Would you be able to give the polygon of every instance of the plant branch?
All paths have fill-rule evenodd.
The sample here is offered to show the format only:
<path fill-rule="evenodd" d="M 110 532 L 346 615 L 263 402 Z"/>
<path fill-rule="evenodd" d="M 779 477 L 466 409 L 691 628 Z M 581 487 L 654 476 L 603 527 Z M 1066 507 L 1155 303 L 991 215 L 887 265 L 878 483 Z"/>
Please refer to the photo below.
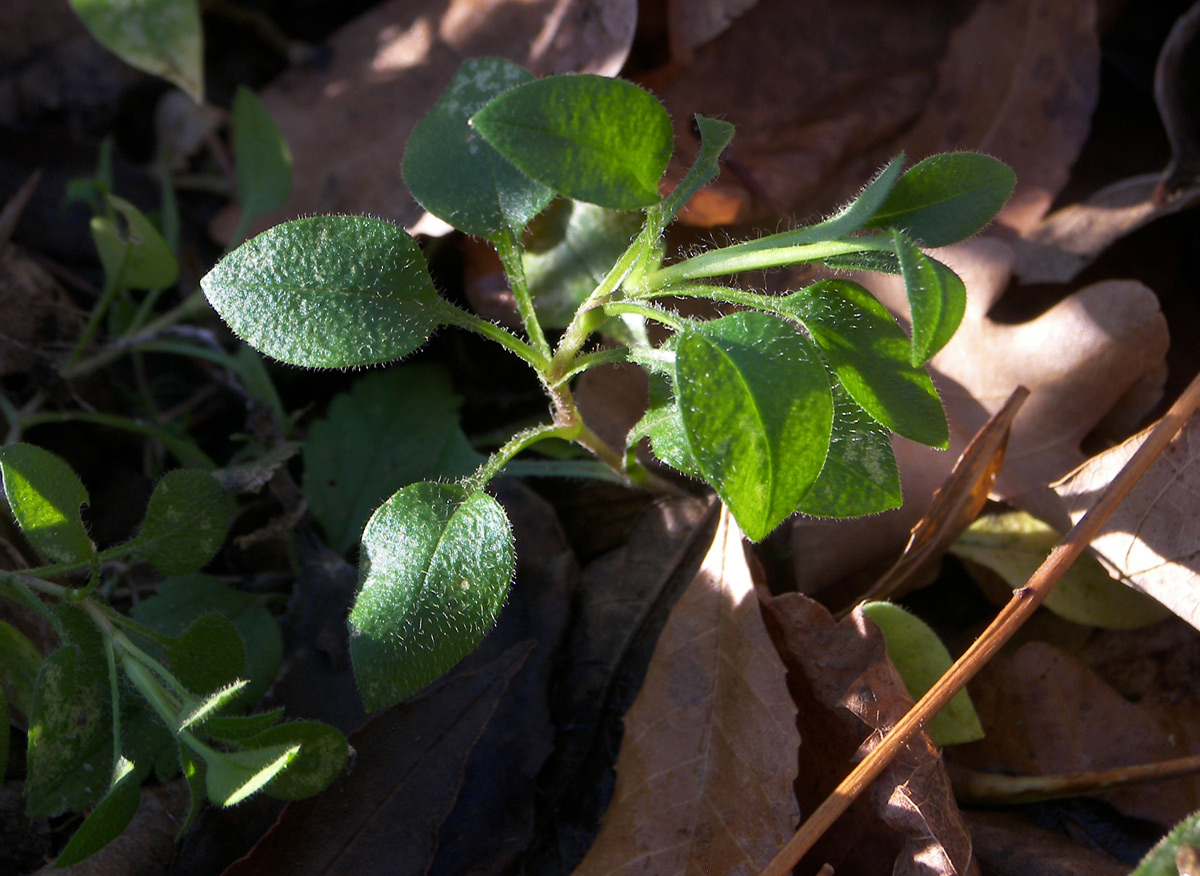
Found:
<path fill-rule="evenodd" d="M 1068 568 L 1088 546 L 1109 517 L 1200 405 L 1200 376 L 1196 377 L 1152 430 L 1141 445 L 1085 515 L 1074 526 L 1023 587 L 1014 592 L 1011 600 L 970 648 L 952 666 L 800 826 L 795 834 L 763 872 L 761 876 L 785 876 L 834 822 L 899 753 L 908 740 L 948 703 L 1033 614 Z"/>
<path fill-rule="evenodd" d="M 492 239 L 502 264 L 522 322 L 531 345 L 547 362 L 551 358 L 552 352 L 539 321 L 525 274 L 522 258 L 522 249 L 516 235 L 511 228 L 506 226 Z"/>
<path fill-rule="evenodd" d="M 706 252 L 647 274 L 640 289 L 651 289 L 680 283 L 689 280 L 722 276 L 755 270 L 812 262 L 863 252 L 894 252 L 893 242 L 881 236 L 874 236 L 795 245 L 763 246 L 761 239 Z"/>
<path fill-rule="evenodd" d="M 1012 805 L 1085 795 L 1130 785 L 1188 777 L 1200 773 L 1200 755 L 1195 754 L 1167 760 L 1108 769 L 1048 775 L 1023 776 L 988 773 L 946 763 L 957 801 L 963 804 L 985 806 Z"/>
<path fill-rule="evenodd" d="M 501 327 L 448 302 L 444 302 L 444 306 L 439 314 L 444 322 L 473 332 L 496 342 L 532 366 L 541 374 L 549 363 L 549 357 L 515 335 Z"/>

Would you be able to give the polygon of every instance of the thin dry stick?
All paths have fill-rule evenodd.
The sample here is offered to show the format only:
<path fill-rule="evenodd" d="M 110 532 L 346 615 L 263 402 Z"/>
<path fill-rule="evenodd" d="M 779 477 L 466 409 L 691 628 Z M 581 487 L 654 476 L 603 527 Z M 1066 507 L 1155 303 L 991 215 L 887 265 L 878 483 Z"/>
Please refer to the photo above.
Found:
<path fill-rule="evenodd" d="M 1153 429 L 1097 501 L 1061 541 L 1023 587 L 1013 592 L 1013 597 L 981 636 L 838 786 L 803 824 L 760 876 L 787 876 L 800 859 L 857 797 L 881 773 L 917 730 L 939 712 L 1013 635 L 1041 603 L 1076 558 L 1086 549 L 1104 523 L 1200 405 L 1200 376 L 1196 377 Z"/>

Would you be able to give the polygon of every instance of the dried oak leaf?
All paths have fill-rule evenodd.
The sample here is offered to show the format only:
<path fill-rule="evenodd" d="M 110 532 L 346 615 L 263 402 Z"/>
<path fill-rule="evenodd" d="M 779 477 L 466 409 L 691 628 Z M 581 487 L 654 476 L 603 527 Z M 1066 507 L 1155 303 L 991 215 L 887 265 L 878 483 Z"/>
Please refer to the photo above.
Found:
<path fill-rule="evenodd" d="M 971 697 L 987 733 L 983 740 L 951 749 L 953 761 L 978 769 L 1025 775 L 1068 773 L 1162 761 L 1200 752 L 1200 702 L 1191 691 L 1177 690 L 1174 698 L 1132 703 L 1077 658 L 1043 642 L 1029 642 L 1010 656 L 1001 656 L 988 665 L 971 685 Z M 1190 777 L 1148 785 L 1128 787 L 1097 795 L 1127 816 L 1151 820 L 1168 827 L 1200 807 L 1200 778 Z"/>
<path fill-rule="evenodd" d="M 723 509 L 714 540 L 698 574 L 676 604 L 662 632 L 639 696 L 626 716 L 625 737 L 618 756 L 616 790 L 597 839 L 575 872 L 576 876 L 619 873 L 666 874 L 756 872 L 769 862 L 793 831 L 798 812 L 792 790 L 799 737 L 782 664 L 767 634 L 744 553 L 741 532 Z"/>
<path fill-rule="evenodd" d="M 390 0 L 344 26 L 332 39 L 333 60 L 326 69 L 294 68 L 261 93 L 262 100 L 290 146 L 294 167 L 294 187 L 284 212 L 275 214 L 266 225 L 303 214 L 341 212 L 367 213 L 410 225 L 423 214 L 403 184 L 400 159 L 414 125 L 431 109 L 463 59 L 485 55 L 508 58 L 541 74 L 583 71 L 614 75 L 623 63 L 633 37 L 637 5 L 631 0 L 601 3 L 591 0 L 569 2 L 505 0 Z"/>
<path fill-rule="evenodd" d="M 968 293 L 967 312 L 955 337 L 930 364 L 952 431 L 950 453 L 941 453 L 897 439 L 895 443 L 905 496 L 904 507 L 864 521 L 837 522 L 796 520 L 791 540 L 803 566 L 796 569 L 801 586 L 810 593 L 853 572 L 889 562 L 902 547 L 912 525 L 923 515 L 934 489 L 944 481 L 967 441 L 1021 384 L 1032 392 L 1014 421 L 1002 473 L 993 492 L 999 498 L 1018 497 L 1040 514 L 1052 514 L 1044 486 L 1061 478 L 1086 459 L 1079 442 L 1120 407 L 1120 419 L 1137 423 L 1159 396 L 1168 341 L 1167 327 L 1154 293 L 1137 281 L 1113 280 L 1084 287 L 1031 321 L 1012 325 L 995 322 L 987 315 L 1008 285 L 1015 256 L 1007 243 L 991 238 L 978 238 L 944 249 L 937 255 L 963 277 Z M 902 284 L 896 278 L 873 275 L 862 279 L 892 312 L 908 311 Z M 1065 518 L 1046 520 L 1066 530 Z"/>
<path fill-rule="evenodd" d="M 1195 5 L 1176 22 L 1160 54 L 1155 73 L 1155 99 L 1172 148 L 1172 159 L 1162 174 L 1139 175 L 1110 184 L 1081 203 L 1072 204 L 1054 212 L 1014 241 L 1019 257 L 1017 273 L 1025 283 L 1068 282 L 1114 242 L 1149 223 L 1200 202 L 1200 111 L 1196 97 L 1196 83 L 1200 69 L 1200 5 Z"/>
<path fill-rule="evenodd" d="M 1091 543 L 1091 550 L 1116 578 L 1156 599 L 1181 618 L 1200 630 L 1200 517 L 1197 513 L 1200 490 L 1200 415 L 1193 416 L 1101 528 Z M 1072 523 L 1078 521 L 1142 443 L 1147 433 L 1143 432 L 1090 459 L 1053 487 Z"/>
<path fill-rule="evenodd" d="M 963 149 L 983 151 L 1007 162 L 1017 173 L 1018 186 L 997 221 L 1020 232 L 1039 222 L 1065 183 L 1090 129 L 1090 119 L 1099 94 L 1100 52 L 1094 0 L 985 0 L 953 35 L 938 72 L 938 89 L 927 102 L 924 114 L 898 142 L 914 160 L 933 153 Z"/>
<path fill-rule="evenodd" d="M 839 623 L 818 603 L 800 594 L 785 594 L 767 603 L 768 626 L 788 669 L 788 684 L 798 705 L 802 741 L 796 790 L 802 811 L 811 812 L 912 705 L 912 699 L 888 657 L 882 632 L 858 611 Z M 972 874 L 972 847 L 939 755 L 924 733 L 920 733 L 873 784 L 871 794 L 858 798 L 805 857 L 798 871 L 807 876 L 823 864 L 832 864 L 835 871 L 870 876 L 889 874 Z"/>

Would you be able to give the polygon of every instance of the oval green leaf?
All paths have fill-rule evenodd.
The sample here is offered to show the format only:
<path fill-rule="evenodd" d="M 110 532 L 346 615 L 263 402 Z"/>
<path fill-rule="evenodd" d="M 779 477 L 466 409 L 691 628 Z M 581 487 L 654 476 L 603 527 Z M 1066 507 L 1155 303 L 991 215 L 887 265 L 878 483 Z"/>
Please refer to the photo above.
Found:
<path fill-rule="evenodd" d="M 105 270 L 106 282 L 109 287 L 153 290 L 169 287 L 177 281 L 179 271 L 178 262 L 166 241 L 152 223 L 132 204 L 116 196 L 105 195 L 109 206 L 123 217 L 124 228 L 119 227 L 116 221 L 105 216 L 97 216 L 90 221 L 93 240 Z"/>
<path fill-rule="evenodd" d="M 358 380 L 350 391 L 334 397 L 324 418 L 312 422 L 303 449 L 305 472 L 303 489 L 335 552 L 344 553 L 357 544 L 370 514 L 395 490 L 418 481 L 462 477 L 474 471 L 484 460 L 470 445 L 459 423 L 460 399 L 447 372 L 433 366 L 416 363 L 369 374 Z M 409 418 L 403 429 L 396 430 L 396 411 L 420 411 L 420 417 Z"/>
<path fill-rule="evenodd" d="M 888 654 L 913 698 L 919 700 L 949 668 L 953 662 L 947 649 L 932 629 L 920 619 L 895 604 L 884 602 L 868 602 L 861 606 L 862 612 L 880 627 L 886 639 Z M 940 746 L 970 742 L 983 738 L 984 732 L 967 690 L 959 691 L 929 723 L 927 729 L 934 744 Z"/>
<path fill-rule="evenodd" d="M 118 836 L 132 820 L 137 811 L 140 800 L 140 785 L 133 764 L 122 756 L 118 762 L 111 785 L 108 791 L 72 836 L 54 864 L 55 868 L 67 867 L 80 861 L 98 851 Z"/>
<path fill-rule="evenodd" d="M 170 81 L 185 91 L 199 104 L 204 101 L 203 60 L 203 37 L 197 0 L 140 0 L 136 2 L 115 2 L 111 0 L 70 0 L 72 7 L 95 39 L 131 66 Z"/>
<path fill-rule="evenodd" d="M 868 515 L 900 507 L 903 501 L 899 475 L 888 430 L 876 422 L 854 401 L 840 384 L 834 382 L 831 387 L 834 404 L 833 426 L 828 454 L 820 474 L 801 502 L 798 510 L 812 516 L 842 518 Z"/>
<path fill-rule="evenodd" d="M 552 76 L 521 85 L 497 97 L 471 118 L 470 123 L 492 146 L 526 174 L 568 197 L 619 210 L 636 210 L 659 202 L 658 185 L 673 151 L 673 132 L 667 111 L 653 95 L 630 82 L 589 74 Z"/>
<path fill-rule="evenodd" d="M 859 284 L 844 280 L 825 280 L 780 299 L 777 311 L 802 323 L 820 348 L 823 356 L 849 394 L 872 418 L 892 431 L 917 442 L 942 449 L 948 447 L 948 427 L 942 406 L 930 376 L 923 367 L 911 364 L 911 342 L 883 305 Z"/>
<path fill-rule="evenodd" d="M 350 615 L 352 661 L 362 697 L 368 710 L 382 709 L 405 698 L 440 676 L 471 651 L 491 628 L 506 597 L 515 568 L 511 527 L 501 505 L 482 492 L 470 493 L 457 485 L 421 483 L 402 488 L 375 512 L 363 533 L 361 587 Z"/>
<path fill-rule="evenodd" d="M 271 728 L 243 743 L 249 747 L 260 748 L 284 744 L 299 744 L 299 749 L 286 768 L 262 789 L 266 795 L 277 799 L 294 800 L 314 795 L 325 789 L 337 776 L 346 764 L 350 749 L 345 737 L 332 726 L 317 721 L 291 721 Z"/>
<path fill-rule="evenodd" d="M 32 445 L 19 443 L 0 448 L 0 468 L 7 502 L 20 529 L 36 550 L 48 559 L 58 562 L 83 562 L 90 559 L 95 550 L 81 517 L 80 508 L 89 501 L 86 488 L 67 464 L 56 455 Z"/>
<path fill-rule="evenodd" d="M 894 231 L 894 244 L 911 311 L 912 323 L 912 344 L 910 361 L 914 367 L 923 364 L 946 345 L 957 329 L 965 312 L 966 290 L 961 278 L 947 266 L 924 254 L 913 241 L 900 231 Z"/>
<path fill-rule="evenodd" d="M 286 222 L 252 238 L 224 258 L 200 282 L 209 302 L 237 335 L 270 357 L 292 364 L 310 367 L 341 368 L 383 363 L 401 358 L 421 347 L 437 325 L 444 305 L 438 297 L 417 243 L 400 228 L 381 220 L 351 216 L 323 216 Z"/>
<path fill-rule="evenodd" d="M 1135 629 L 1156 623 L 1170 616 L 1170 610 L 1145 594 L 1111 577 L 1099 561 L 1089 554 L 1083 554 L 1071 565 L 1043 603 L 1045 608 L 1072 622 L 1104 629 Z M 1059 532 L 1026 512 L 1015 511 L 976 519 L 950 549 L 955 555 L 986 567 L 1000 576 L 1013 589 L 1022 588 L 1062 538 Z"/>
<path fill-rule="evenodd" d="M 760 541 L 795 510 L 822 470 L 830 443 L 834 407 L 826 370 L 813 343 L 788 322 L 761 312 L 740 313 L 685 328 L 676 345 L 675 383 L 681 420 L 691 454 L 705 479 L 713 486 L 750 539 Z"/>
<path fill-rule="evenodd" d="M 229 685 L 243 675 L 245 668 L 244 646 L 242 640 L 232 622 L 219 614 L 211 613 L 199 617 L 180 637 L 167 639 L 163 644 L 170 669 L 185 688 L 197 695 L 206 695 Z"/>
<path fill-rule="evenodd" d="M 554 191 L 521 172 L 467 123 L 470 118 L 497 96 L 535 77 L 514 63 L 497 57 L 465 60 L 435 107 L 414 127 L 403 161 L 403 176 L 413 197 L 427 210 L 463 232 L 489 238 L 506 227 L 518 232 L 554 198 Z"/>
<path fill-rule="evenodd" d="M 869 223 L 869 227 L 902 230 L 928 248 L 946 246 L 976 234 L 992 221 L 1012 193 L 1016 180 L 1014 172 L 1002 162 L 989 156 L 966 152 L 932 155 L 912 167 L 901 177 Z"/>
<path fill-rule="evenodd" d="M 211 560 L 223 543 L 236 510 L 236 502 L 209 473 L 197 469 L 181 469 L 167 473 L 156 485 L 148 504 L 142 529 L 131 545 L 160 571 L 168 575 L 179 575 L 197 570 Z"/>
<path fill-rule="evenodd" d="M 287 143 L 262 103 L 252 91 L 244 86 L 239 86 L 232 107 L 232 142 L 238 197 L 243 212 L 232 240 L 240 241 L 255 218 L 282 206 L 290 194 L 292 186 L 292 159 Z"/>

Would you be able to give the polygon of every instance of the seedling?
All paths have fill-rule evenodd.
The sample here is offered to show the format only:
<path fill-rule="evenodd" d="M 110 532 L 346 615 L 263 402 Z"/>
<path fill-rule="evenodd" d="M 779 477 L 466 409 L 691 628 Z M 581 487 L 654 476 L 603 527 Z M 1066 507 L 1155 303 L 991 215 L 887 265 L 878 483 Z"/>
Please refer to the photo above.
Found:
<path fill-rule="evenodd" d="M 892 432 L 939 449 L 948 446 L 947 424 L 925 364 L 951 338 L 965 310 L 965 289 L 958 275 L 922 250 L 971 237 L 990 221 L 1013 189 L 1014 174 L 999 161 L 971 152 L 932 156 L 903 172 L 901 156 L 888 163 L 853 201 L 822 222 L 680 258 L 666 260 L 664 231 L 694 193 L 717 176 L 719 156 L 734 135 L 732 124 L 697 115 L 700 155 L 678 185 L 664 197 L 659 186 L 674 148 L 668 112 L 651 94 L 630 83 L 586 74 L 540 78 L 503 59 L 466 61 L 439 102 L 414 130 L 402 164 L 407 185 L 421 205 L 456 228 L 489 241 L 500 256 L 524 330 L 519 335 L 482 319 L 438 295 L 416 241 L 389 222 L 354 216 L 320 216 L 281 224 L 252 239 L 224 258 L 201 282 L 208 300 L 237 335 L 276 360 L 313 368 L 354 368 L 395 361 L 419 349 L 439 326 L 457 326 L 491 339 L 528 364 L 546 392 L 551 416 L 545 424 L 520 431 L 461 482 L 416 483 L 399 490 L 373 513 L 362 535 L 360 589 L 350 617 L 354 668 L 366 706 L 375 710 L 401 700 L 448 670 L 485 636 L 505 599 L 515 569 L 511 527 L 501 506 L 483 490 L 517 453 L 549 438 L 576 442 L 633 486 L 660 488 L 662 478 L 635 453 L 645 438 L 658 461 L 712 485 L 749 539 L 761 540 L 793 513 L 841 517 L 881 512 L 901 504 L 899 479 L 889 440 Z M 599 215 L 620 234 L 626 213 L 635 212 L 637 227 L 621 241 L 611 262 L 596 269 L 571 306 L 537 268 L 538 241 L 526 229 L 558 197 L 569 207 L 565 237 L 595 229 Z M 649 372 L 651 406 L 620 448 L 609 445 L 583 418 L 572 394 L 572 380 L 593 367 L 613 362 L 634 362 Z M 901 275 L 912 312 L 911 338 L 866 288 L 848 279 L 827 279 L 782 296 L 754 294 L 719 281 L 733 274 L 804 263 Z M 720 301 L 732 312 L 707 320 L 680 315 L 669 301 L 689 297 Z M 667 329 L 666 341 L 650 342 L 647 323 Z M 598 344 L 601 331 L 617 342 Z"/>
<path fill-rule="evenodd" d="M 264 692 L 279 668 L 283 644 L 275 620 L 257 600 L 195 571 L 208 562 L 224 542 L 235 504 L 210 473 L 192 468 L 168 472 L 154 489 L 139 533 L 125 543 L 97 551 L 79 513 L 89 500 L 87 490 L 65 462 L 39 447 L 17 443 L 0 448 L 0 466 L 5 498 L 23 535 L 48 564 L 18 572 L 0 572 L 0 594 L 44 616 L 62 645 L 46 658 L 15 628 L 0 622 L 0 681 L 28 730 L 26 815 L 47 818 L 71 811 L 89 812 L 55 862 L 62 867 L 88 856 L 117 836 L 137 812 L 141 782 L 153 774 L 162 782 L 183 771 L 193 798 L 185 829 L 206 797 L 216 804 L 230 806 L 259 791 L 285 799 L 308 796 L 324 788 L 341 770 L 349 751 L 337 729 L 315 722 L 279 722 L 283 711 L 243 714 Z M 144 559 L 169 578 L 128 617 L 112 609 L 102 591 L 113 581 L 106 568 Z M 8 716 L 1 715 L 0 768 L 8 749 Z M 82 574 L 83 586 L 66 586 L 53 579 Z"/>

